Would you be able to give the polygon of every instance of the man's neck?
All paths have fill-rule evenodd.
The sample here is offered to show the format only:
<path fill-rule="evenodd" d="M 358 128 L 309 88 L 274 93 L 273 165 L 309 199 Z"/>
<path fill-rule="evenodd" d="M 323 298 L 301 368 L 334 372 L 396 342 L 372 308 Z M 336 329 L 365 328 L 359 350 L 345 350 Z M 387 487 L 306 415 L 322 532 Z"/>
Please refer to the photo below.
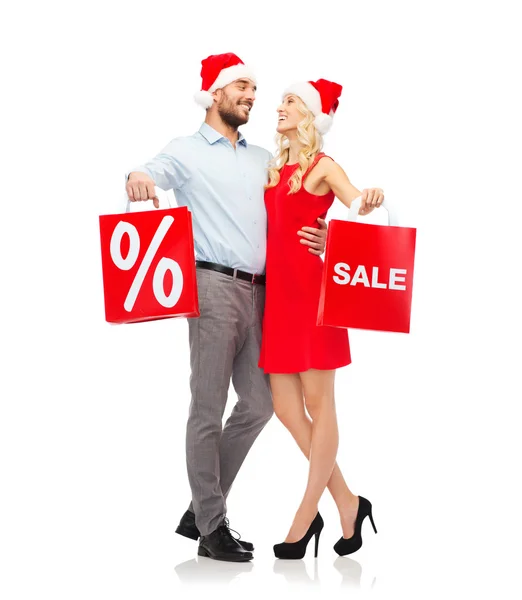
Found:
<path fill-rule="evenodd" d="M 232 127 L 226 123 L 218 116 L 211 116 L 207 115 L 205 121 L 207 124 L 229 140 L 234 148 L 238 140 L 239 134 L 238 129 Z"/>

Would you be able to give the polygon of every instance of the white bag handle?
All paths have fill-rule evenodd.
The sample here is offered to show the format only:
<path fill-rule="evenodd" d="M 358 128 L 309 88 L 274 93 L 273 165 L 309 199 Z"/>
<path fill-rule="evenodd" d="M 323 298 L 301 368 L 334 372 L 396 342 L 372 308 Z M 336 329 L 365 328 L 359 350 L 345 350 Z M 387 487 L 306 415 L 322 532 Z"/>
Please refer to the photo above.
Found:
<path fill-rule="evenodd" d="M 350 221 L 356 221 L 361 204 L 362 198 L 362 194 L 352 201 L 350 207 L 347 220 Z M 390 204 L 389 200 L 385 199 L 379 208 L 384 207 L 388 214 L 388 224 L 396 226 L 398 225 L 397 215 L 396 211 L 390 209 Z"/>
<path fill-rule="evenodd" d="M 156 210 L 159 210 L 164 203 L 161 199 L 163 195 L 166 199 L 169 208 L 173 208 L 170 201 L 169 197 L 166 191 L 162 189 L 155 185 L 155 191 L 156 195 L 160 201 L 160 207 L 157 209 L 153 208 Z M 125 192 L 126 209 L 125 212 L 127 213 L 131 212 L 130 210 L 131 202 L 133 204 L 139 201 L 132 201 L 130 200 L 126 191 Z M 145 202 L 152 202 L 152 200 L 146 200 Z"/>

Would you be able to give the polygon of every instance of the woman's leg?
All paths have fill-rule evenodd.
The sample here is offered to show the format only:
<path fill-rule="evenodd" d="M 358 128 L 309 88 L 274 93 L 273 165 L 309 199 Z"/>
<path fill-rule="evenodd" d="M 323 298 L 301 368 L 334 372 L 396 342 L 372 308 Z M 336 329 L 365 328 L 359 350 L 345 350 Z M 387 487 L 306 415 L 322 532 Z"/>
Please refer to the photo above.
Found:
<path fill-rule="evenodd" d="M 304 455 L 309 459 L 312 439 L 312 422 L 305 411 L 303 393 L 303 388 L 300 375 L 296 374 L 270 374 L 270 382 L 275 413 L 292 435 Z M 355 518 L 357 513 L 358 499 L 349 489 L 336 462 L 328 483 L 328 488 L 339 510 L 343 532 L 343 536 L 347 538 L 353 536 Z M 307 408 L 313 418 L 318 416 L 318 412 L 310 401 Z"/>
<path fill-rule="evenodd" d="M 306 407 L 312 417 L 312 435 L 309 459 L 309 472 L 307 484 L 304 495 L 285 542 L 294 542 L 302 538 L 318 510 L 318 503 L 332 474 L 335 463 L 338 446 L 338 432 L 334 398 L 334 381 L 335 371 L 317 370 L 311 370 L 299 374 L 303 387 Z"/>

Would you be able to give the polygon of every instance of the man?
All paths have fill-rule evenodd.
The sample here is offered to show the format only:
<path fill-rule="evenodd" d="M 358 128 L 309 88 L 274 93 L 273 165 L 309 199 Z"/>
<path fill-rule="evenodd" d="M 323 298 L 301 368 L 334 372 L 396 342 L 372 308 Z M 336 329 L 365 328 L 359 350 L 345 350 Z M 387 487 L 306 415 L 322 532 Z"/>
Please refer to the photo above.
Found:
<path fill-rule="evenodd" d="M 219 560 L 244 561 L 252 559 L 253 544 L 232 537 L 226 516 L 226 499 L 235 478 L 251 446 L 273 413 L 269 379 L 258 366 L 265 295 L 266 219 L 263 187 L 267 181 L 267 165 L 271 155 L 267 150 L 247 143 L 237 127 L 247 123 L 255 100 L 256 85 L 253 73 L 236 55 L 229 53 L 207 57 L 202 62 L 202 89 L 194 98 L 207 112 L 205 121 L 195 135 L 173 139 L 152 161 L 132 170 L 125 187 L 131 201 L 153 200 L 155 208 L 160 207 L 153 185 L 166 189 L 175 189 L 178 206 L 187 206 L 192 212 L 200 318 L 188 318 L 191 372 L 190 380 L 191 396 L 186 441 L 187 470 L 193 500 L 179 523 L 177 533 L 199 541 L 198 554 Z M 322 223 L 320 229 L 304 227 L 296 238 L 296 244 L 304 238 L 312 253 L 321 254 L 325 248 L 326 228 Z M 222 422 L 231 377 L 238 399 L 223 429 Z"/>

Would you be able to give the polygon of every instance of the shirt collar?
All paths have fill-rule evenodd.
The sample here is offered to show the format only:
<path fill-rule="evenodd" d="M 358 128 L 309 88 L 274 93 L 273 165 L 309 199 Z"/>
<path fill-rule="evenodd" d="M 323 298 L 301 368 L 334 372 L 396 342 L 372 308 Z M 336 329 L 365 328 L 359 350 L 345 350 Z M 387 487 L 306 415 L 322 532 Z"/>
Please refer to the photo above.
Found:
<path fill-rule="evenodd" d="M 205 122 L 203 122 L 198 132 L 211 144 L 213 144 L 221 139 L 226 139 L 225 137 Z M 242 133 L 239 130 L 238 135 L 238 143 L 240 143 L 247 148 L 247 143 Z"/>

